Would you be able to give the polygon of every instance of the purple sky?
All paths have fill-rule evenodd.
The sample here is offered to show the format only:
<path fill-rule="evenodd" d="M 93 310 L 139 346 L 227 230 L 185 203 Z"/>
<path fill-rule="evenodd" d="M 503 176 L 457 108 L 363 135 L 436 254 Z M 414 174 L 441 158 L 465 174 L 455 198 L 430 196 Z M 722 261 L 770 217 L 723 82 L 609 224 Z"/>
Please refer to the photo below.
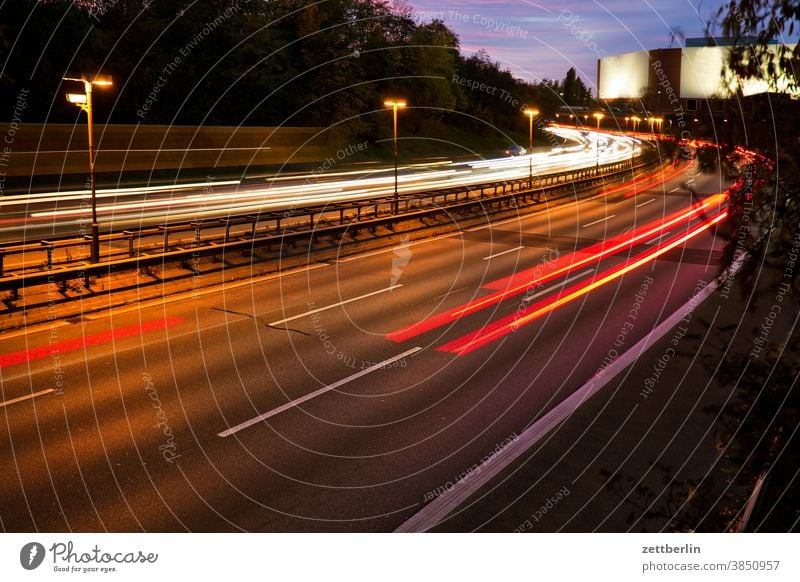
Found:
<path fill-rule="evenodd" d="M 596 95 L 596 61 L 598 57 L 646 49 L 670 47 L 670 30 L 677 27 L 688 37 L 703 37 L 704 23 L 726 0 L 612 0 L 597 2 L 584 0 L 568 2 L 514 0 L 407 0 L 417 20 L 426 22 L 438 17 L 460 36 L 462 54 L 469 55 L 482 48 L 496 61 L 522 79 L 536 81 L 546 78 L 562 79 L 572 65 Z M 683 41 L 677 40 L 673 46 L 681 46 Z"/>

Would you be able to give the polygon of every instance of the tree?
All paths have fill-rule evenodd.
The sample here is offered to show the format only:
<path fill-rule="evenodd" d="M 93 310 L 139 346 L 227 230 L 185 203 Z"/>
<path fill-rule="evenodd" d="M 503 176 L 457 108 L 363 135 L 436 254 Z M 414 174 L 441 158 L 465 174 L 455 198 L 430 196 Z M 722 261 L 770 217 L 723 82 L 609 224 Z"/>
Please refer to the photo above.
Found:
<path fill-rule="evenodd" d="M 483 52 L 466 57 L 460 54 L 458 36 L 441 21 L 419 22 L 408 3 L 383 0 L 208 0 L 202 2 L 135 0 L 6 0 L 0 3 L 0 112 L 12 112 L 20 89 L 29 89 L 25 118 L 27 122 L 73 123 L 78 111 L 66 103 L 61 78 L 68 71 L 111 74 L 115 81 L 113 89 L 96 92 L 95 122 L 162 124 L 335 126 L 349 138 L 374 139 L 387 131 L 386 124 L 368 112 L 382 109 L 382 101 L 388 94 L 407 98 L 412 107 L 403 113 L 403 122 L 416 130 L 427 129 L 440 133 L 444 125 L 483 131 L 492 126 L 505 141 L 508 134 L 527 134 L 527 123 L 520 110 L 525 104 L 537 107 L 546 118 L 561 106 L 558 84 L 532 84 L 516 78 Z M 577 105 L 585 102 L 589 92 L 572 69 L 569 75 L 570 97 Z M 469 86 L 459 83 L 456 77 L 470 81 Z"/>
<path fill-rule="evenodd" d="M 724 35 L 734 38 L 737 42 L 727 64 L 739 79 L 763 79 L 774 89 L 780 89 L 781 78 L 785 78 L 790 89 L 797 89 L 800 76 L 797 63 L 800 58 L 800 45 L 770 44 L 776 39 L 780 40 L 794 34 L 800 23 L 800 3 L 783 0 L 730 0 L 729 4 L 717 10 L 715 23 L 720 26 Z M 755 43 L 749 40 L 755 35 Z"/>
<path fill-rule="evenodd" d="M 448 112 L 453 110 L 457 102 L 455 87 L 452 80 L 456 70 L 455 65 L 459 46 L 457 36 L 439 20 L 435 20 L 430 23 L 418 26 L 412 35 L 411 42 L 409 74 L 412 78 L 411 83 L 413 87 L 409 87 L 416 103 L 426 108 L 423 118 L 434 122 L 434 126 Z"/>
<path fill-rule="evenodd" d="M 562 85 L 563 98 L 566 105 L 577 106 L 583 106 L 587 105 L 591 97 L 591 93 L 580 78 L 578 78 L 575 70 L 572 66 L 567 72 Z"/>

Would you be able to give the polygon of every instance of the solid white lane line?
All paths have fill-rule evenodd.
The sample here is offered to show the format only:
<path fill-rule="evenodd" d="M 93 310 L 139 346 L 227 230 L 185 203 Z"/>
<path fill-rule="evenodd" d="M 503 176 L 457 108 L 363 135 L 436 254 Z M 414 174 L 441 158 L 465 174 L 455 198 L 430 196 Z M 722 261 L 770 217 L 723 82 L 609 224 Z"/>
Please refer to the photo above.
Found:
<path fill-rule="evenodd" d="M 304 313 L 267 324 L 270 326 L 274 326 L 305 317 L 309 315 L 327 310 L 373 296 L 396 289 L 397 288 L 402 287 L 402 284 L 398 284 L 389 287 L 353 298 L 313 310 L 308 311 Z"/>
<path fill-rule="evenodd" d="M 661 240 L 662 239 L 666 237 L 671 234 L 668 232 L 649 240 L 644 243 L 646 245 L 650 245 Z"/>
<path fill-rule="evenodd" d="M 673 189 L 669 191 L 671 193 L 679 190 L 680 188 L 681 187 L 677 187 L 673 188 Z"/>
<path fill-rule="evenodd" d="M 224 438 L 232 435 L 244 429 L 259 423 L 273 416 L 290 409 L 350 382 L 375 371 L 386 367 L 395 362 L 422 350 L 421 346 L 412 349 L 363 370 L 327 386 L 310 393 L 242 423 L 219 433 L 217 436 Z"/>
<path fill-rule="evenodd" d="M 584 225 L 583 224 L 583 228 L 584 228 L 601 223 L 615 217 L 617 215 L 610 215 L 603 218 Z"/>
<path fill-rule="evenodd" d="M 657 199 L 654 198 L 652 198 L 648 200 L 643 202 L 636 205 L 636 208 L 638 208 L 653 202 Z"/>
<path fill-rule="evenodd" d="M 625 369 L 676 326 L 697 305 L 701 303 L 721 285 L 724 281 L 713 280 L 692 298 L 628 350 L 623 353 L 604 370 L 602 375 L 595 376 L 520 434 L 519 438 L 504 448 L 494 457 L 491 465 L 468 480 L 459 481 L 454 487 L 435 499 L 397 528 L 395 532 L 424 532 L 435 526 L 522 455 L 531 449 L 534 445 L 565 420 L 590 398 Z M 732 266 L 726 277 L 735 273 L 741 265 L 741 260 Z"/>
<path fill-rule="evenodd" d="M 51 388 L 37 392 L 24 396 L 10 400 L 2 402 L 0 402 L 0 408 L 2 408 L 10 405 L 16 403 L 32 399 L 39 396 L 55 392 L 55 389 Z"/>
<path fill-rule="evenodd" d="M 566 279 L 557 285 L 553 286 L 529 296 L 524 297 L 522 300 L 524 302 L 529 302 L 537 298 L 542 295 L 549 293 L 549 292 L 564 286 L 568 283 L 580 278 L 588 274 L 593 272 L 593 269 L 588 269 L 578 274 Z"/>
<path fill-rule="evenodd" d="M 520 246 L 497 253 L 488 256 L 483 258 L 483 260 L 487 260 L 503 255 L 516 251 L 520 250 L 524 248 L 524 246 L 520 245 Z"/>

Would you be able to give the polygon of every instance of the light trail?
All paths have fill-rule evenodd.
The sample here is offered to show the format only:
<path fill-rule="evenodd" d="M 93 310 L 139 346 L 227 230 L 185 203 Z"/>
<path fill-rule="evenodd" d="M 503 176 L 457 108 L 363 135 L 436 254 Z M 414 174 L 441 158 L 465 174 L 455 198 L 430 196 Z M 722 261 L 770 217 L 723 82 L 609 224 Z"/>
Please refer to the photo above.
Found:
<path fill-rule="evenodd" d="M 92 346 L 110 343 L 127 338 L 139 336 L 151 332 L 163 330 L 185 323 L 182 317 L 174 316 L 113 329 L 60 342 L 43 345 L 38 347 L 0 355 L 0 369 L 28 362 L 74 351 L 85 349 Z"/>
<path fill-rule="evenodd" d="M 630 259 L 620 266 L 614 267 L 594 276 L 590 282 L 577 284 L 520 312 L 515 313 L 474 332 L 440 346 L 437 351 L 453 353 L 463 356 L 489 343 L 496 341 L 562 306 L 575 300 L 604 285 L 621 277 L 627 273 L 648 263 L 699 235 L 727 217 L 727 210 L 692 228 L 687 234 L 680 235 L 651 251 L 645 252 Z"/>
<path fill-rule="evenodd" d="M 314 172 L 303 175 L 265 177 L 264 183 L 235 180 L 220 182 L 195 182 L 190 184 L 102 189 L 97 191 L 97 209 L 101 224 L 121 224 L 136 221 L 139 225 L 160 224 L 185 218 L 195 220 L 253 212 L 273 212 L 301 208 L 305 206 L 385 197 L 393 193 L 393 176 L 388 168 L 369 168 L 361 170 L 330 172 Z M 455 163 L 448 160 L 402 166 L 399 178 L 400 192 L 404 194 L 527 178 L 530 158 L 536 174 L 572 171 L 594 166 L 597 152 L 593 148 L 593 132 L 553 126 L 547 130 L 559 138 L 571 140 L 579 145 L 557 147 L 530 155 Z M 86 201 L 90 193 L 86 189 L 5 197 L 1 202 L 8 224 L 32 227 L 42 224 L 52 231 L 56 227 L 71 228 L 90 213 Z M 636 141 L 624 136 L 600 134 L 605 144 L 598 153 L 602 164 L 629 160 L 632 146 Z M 45 205 L 58 205 L 48 209 Z"/>
<path fill-rule="evenodd" d="M 495 289 L 495 293 L 447 311 L 388 334 L 385 338 L 397 342 L 402 342 L 444 325 L 451 323 L 456 319 L 478 311 L 548 282 L 575 269 L 591 264 L 628 249 L 678 224 L 689 221 L 696 217 L 721 205 L 727 198 L 727 191 L 709 197 L 691 209 L 678 211 L 664 218 L 656 220 L 623 234 L 614 237 L 559 258 L 545 266 L 538 266 L 482 286 L 486 288 Z"/>

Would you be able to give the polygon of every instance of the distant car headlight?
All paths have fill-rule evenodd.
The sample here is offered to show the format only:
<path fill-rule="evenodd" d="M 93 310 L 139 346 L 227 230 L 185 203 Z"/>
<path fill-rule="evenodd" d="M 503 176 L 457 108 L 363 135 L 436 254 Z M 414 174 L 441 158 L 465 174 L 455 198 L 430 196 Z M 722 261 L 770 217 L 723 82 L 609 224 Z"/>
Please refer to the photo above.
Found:
<path fill-rule="evenodd" d="M 528 152 L 524 147 L 517 145 L 512 144 L 505 149 L 505 154 L 511 156 L 516 156 L 523 155 Z"/>

